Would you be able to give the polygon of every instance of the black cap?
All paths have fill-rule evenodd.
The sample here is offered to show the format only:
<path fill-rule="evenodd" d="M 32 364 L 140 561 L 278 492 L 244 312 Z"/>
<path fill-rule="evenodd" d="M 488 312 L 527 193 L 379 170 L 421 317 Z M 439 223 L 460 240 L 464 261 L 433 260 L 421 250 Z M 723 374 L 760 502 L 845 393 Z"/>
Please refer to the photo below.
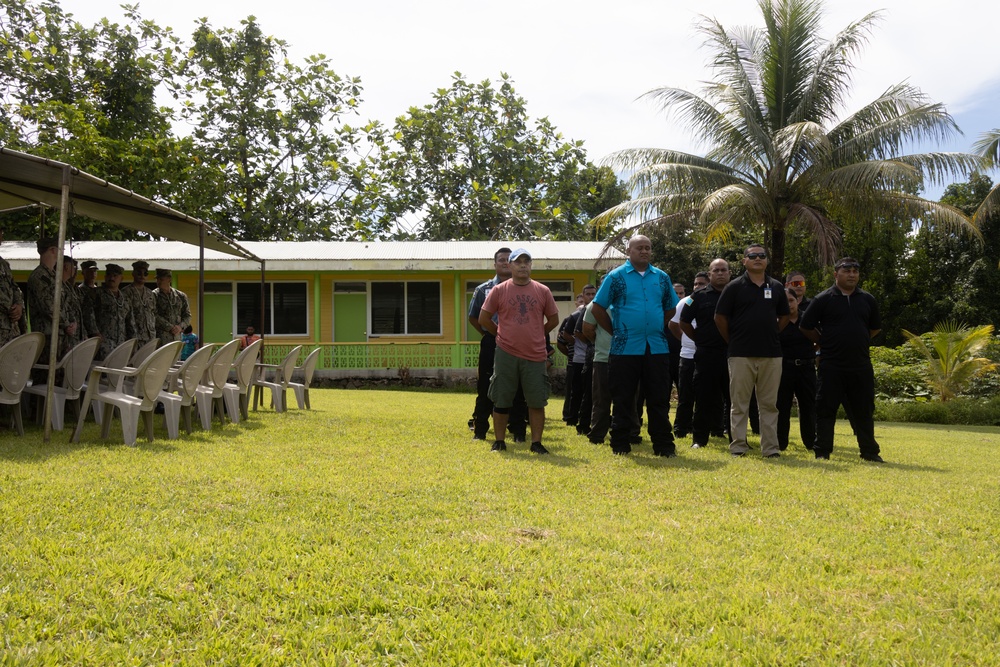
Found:
<path fill-rule="evenodd" d="M 77 261 L 70 255 L 64 255 L 63 258 L 63 264 L 67 264 L 71 263 L 75 265 L 77 264 Z"/>
<path fill-rule="evenodd" d="M 42 254 L 51 248 L 57 247 L 58 243 L 57 239 L 50 237 L 45 237 L 37 240 L 37 248 L 38 254 Z"/>
<path fill-rule="evenodd" d="M 156 279 L 163 278 L 168 278 L 172 276 L 171 269 L 156 268 Z"/>
<path fill-rule="evenodd" d="M 141 260 L 132 263 L 133 270 L 148 270 L 149 266 L 148 262 Z"/>
<path fill-rule="evenodd" d="M 89 260 L 82 262 L 81 267 L 84 270 L 97 267 L 97 262 L 92 260 Z"/>
<path fill-rule="evenodd" d="M 106 264 L 105 273 L 106 276 L 115 275 L 124 275 L 124 269 L 120 265 L 114 264 Z"/>

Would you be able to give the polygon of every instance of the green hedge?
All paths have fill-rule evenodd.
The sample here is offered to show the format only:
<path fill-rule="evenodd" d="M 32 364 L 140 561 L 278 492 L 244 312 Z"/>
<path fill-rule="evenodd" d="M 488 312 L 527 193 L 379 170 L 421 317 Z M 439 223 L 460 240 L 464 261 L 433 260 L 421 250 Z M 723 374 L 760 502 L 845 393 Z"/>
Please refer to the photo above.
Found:
<path fill-rule="evenodd" d="M 911 346 L 905 344 L 895 348 L 873 347 L 871 351 L 876 390 L 876 420 L 887 421 L 964 425 L 1000 425 L 1000 371 L 993 371 L 974 380 L 963 396 L 945 403 L 936 400 L 923 379 L 923 359 Z M 982 355 L 1000 363 L 1000 339 L 995 337 Z"/>

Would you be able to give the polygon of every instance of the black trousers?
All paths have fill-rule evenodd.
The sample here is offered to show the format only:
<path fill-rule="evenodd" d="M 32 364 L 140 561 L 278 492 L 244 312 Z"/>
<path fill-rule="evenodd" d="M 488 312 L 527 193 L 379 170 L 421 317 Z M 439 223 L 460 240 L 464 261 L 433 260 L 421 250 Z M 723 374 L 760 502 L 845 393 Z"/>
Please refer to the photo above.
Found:
<path fill-rule="evenodd" d="M 669 363 L 669 354 L 652 354 L 647 344 L 645 355 L 609 355 L 609 383 L 613 404 L 611 431 L 611 446 L 613 451 L 623 453 L 631 452 L 630 438 L 634 422 L 636 393 L 640 385 L 644 388 L 647 417 L 647 430 L 652 441 L 654 453 L 662 455 L 675 453 L 675 445 L 669 415 L 670 382 Z"/>
<path fill-rule="evenodd" d="M 488 431 L 493 408 L 493 404 L 488 395 L 488 391 L 494 368 L 494 359 L 496 347 L 496 338 L 492 335 L 486 334 L 481 338 L 478 365 L 477 395 L 474 413 L 474 433 L 476 438 L 485 438 Z"/>
<path fill-rule="evenodd" d="M 695 369 L 695 402 L 692 432 L 694 442 L 703 445 L 707 444 L 710 434 L 718 430 L 720 425 L 720 416 L 729 404 L 729 382 L 728 359 L 725 350 L 703 349 L 696 352 Z M 728 410 L 725 416 L 725 431 L 731 433 Z"/>
<path fill-rule="evenodd" d="M 849 367 L 840 367 L 821 362 L 818 375 L 816 403 L 816 439 L 815 450 L 818 455 L 829 455 L 833 449 L 834 433 L 838 408 L 844 404 L 862 456 L 871 457 L 879 454 L 880 448 L 874 436 L 874 399 L 875 393 L 873 369 L 870 363 Z"/>
<path fill-rule="evenodd" d="M 576 424 L 577 414 L 573 412 L 573 406 L 574 394 L 577 389 L 578 377 L 580 370 L 580 366 L 571 360 L 567 362 L 565 385 L 565 394 L 562 417 L 564 422 L 571 425 Z M 578 413 L 579 408 L 579 404 L 577 401 L 576 409 Z"/>
<path fill-rule="evenodd" d="M 589 434 L 591 424 L 592 402 L 592 390 L 593 362 L 588 362 L 581 365 L 578 375 L 580 379 L 579 394 L 579 401 L 577 425 L 577 432 L 580 434 Z"/>
<path fill-rule="evenodd" d="M 782 367 L 782 375 L 777 397 L 778 418 L 777 435 L 780 449 L 785 450 L 789 443 L 791 410 L 793 396 L 797 399 L 801 440 L 806 449 L 814 449 L 816 434 L 816 374 L 814 359 L 784 359 Z"/>
<path fill-rule="evenodd" d="M 677 383 L 678 391 L 678 398 L 674 422 L 674 431 L 676 436 L 681 437 L 691 433 L 694 407 L 695 403 L 695 363 L 693 359 L 680 358 L 679 363 Z"/>

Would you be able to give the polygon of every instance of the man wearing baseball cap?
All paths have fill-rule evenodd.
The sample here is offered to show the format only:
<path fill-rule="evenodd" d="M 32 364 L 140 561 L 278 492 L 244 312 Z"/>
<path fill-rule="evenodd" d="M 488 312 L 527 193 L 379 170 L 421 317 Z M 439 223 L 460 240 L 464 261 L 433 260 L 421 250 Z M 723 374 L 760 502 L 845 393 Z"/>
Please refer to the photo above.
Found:
<path fill-rule="evenodd" d="M 494 370 L 489 389 L 489 396 L 494 405 L 493 420 L 495 440 L 492 451 L 506 451 L 505 435 L 510 412 L 519 383 L 523 390 L 528 409 L 532 452 L 540 454 L 549 453 L 541 443 L 549 388 L 546 364 L 548 353 L 546 346 L 547 336 L 559 323 L 557 306 L 549 288 L 531 279 L 532 257 L 526 249 L 518 248 L 510 254 L 511 278 L 492 288 L 480 310 L 479 323 L 483 330 L 495 336 L 497 347 L 494 360 Z M 494 313 L 498 319 L 493 323 Z"/>
<path fill-rule="evenodd" d="M 105 278 L 104 283 L 98 290 L 97 301 L 95 307 L 95 317 L 97 326 L 103 339 L 100 351 L 101 359 L 122 343 L 135 336 L 135 325 L 130 303 L 121 292 L 120 287 L 124 272 L 124 268 L 116 264 L 107 264 L 105 270 Z"/>
<path fill-rule="evenodd" d="M 82 333 L 84 338 L 97 337 L 101 335 L 96 323 L 95 314 L 95 308 L 98 287 L 96 283 L 97 263 L 91 259 L 81 263 L 83 281 L 77 288 L 80 297 L 82 324 L 83 329 Z"/>
<path fill-rule="evenodd" d="M 137 340 L 136 346 L 141 347 L 156 337 L 155 323 L 156 307 L 152 290 L 148 289 L 145 285 L 149 267 L 148 262 L 140 260 L 132 263 L 132 274 L 133 282 L 121 289 L 123 296 L 129 301 L 136 327 L 135 336 Z"/>
<path fill-rule="evenodd" d="M 181 340 L 181 334 L 191 323 L 191 313 L 187 296 L 179 290 L 173 288 L 171 283 L 172 273 L 170 269 L 158 268 L 156 272 L 157 289 L 153 291 L 156 307 L 156 329 L 162 345 L 175 341 Z"/>

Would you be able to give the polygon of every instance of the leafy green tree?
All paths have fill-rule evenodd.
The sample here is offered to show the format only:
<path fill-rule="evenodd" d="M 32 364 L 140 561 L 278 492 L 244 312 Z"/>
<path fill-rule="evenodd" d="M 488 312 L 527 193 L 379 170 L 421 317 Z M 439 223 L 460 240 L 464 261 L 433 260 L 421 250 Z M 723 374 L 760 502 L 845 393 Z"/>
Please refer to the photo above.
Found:
<path fill-rule="evenodd" d="M 828 42 L 820 37 L 821 3 L 817 0 L 759 0 L 764 26 L 729 30 L 714 19 L 704 18 L 697 28 L 712 49 L 713 78 L 701 95 L 678 88 L 657 88 L 646 95 L 689 126 L 695 136 L 710 146 L 705 157 L 667 149 L 629 149 L 614 154 L 609 161 L 629 173 L 633 199 L 602 214 L 602 220 L 636 220 L 647 226 L 696 215 L 707 228 L 707 238 L 724 238 L 737 229 L 752 229 L 769 248 L 771 269 L 776 276 L 784 272 L 787 233 L 797 227 L 807 231 L 820 264 L 830 264 L 840 250 L 842 220 L 906 219 L 949 233 L 959 229 L 975 235 L 976 231 L 963 214 L 952 207 L 912 195 L 925 181 L 940 182 L 947 174 L 964 173 L 982 163 L 976 156 L 950 153 L 903 154 L 902 148 L 912 142 L 936 141 L 956 133 L 957 127 L 945 108 L 908 83 L 894 84 L 876 99 L 844 119 L 836 116 L 852 85 L 853 58 L 864 45 L 879 18 L 877 11 L 853 22 Z"/>
<path fill-rule="evenodd" d="M 938 395 L 941 401 L 945 402 L 961 394 L 975 378 L 996 369 L 997 365 L 987 358 L 975 356 L 987 347 L 992 336 L 993 325 L 985 325 L 972 328 L 949 319 L 935 325 L 931 333 L 920 336 L 904 330 L 907 341 L 925 360 L 924 377 L 928 384 Z"/>
<path fill-rule="evenodd" d="M 4 145 L 68 163 L 143 195 L 189 211 L 210 196 L 214 175 L 208 167 L 190 159 L 194 149 L 191 139 L 179 139 L 171 133 L 171 111 L 157 106 L 154 92 L 169 72 L 164 58 L 173 42 L 169 32 L 141 19 L 134 9 L 127 9 L 127 23 L 119 24 L 103 20 L 93 28 L 81 25 L 54 2 L 35 3 L 28 0 L 10 0 L 4 3 L 0 15 L 0 47 L 7 52 L 0 68 L 3 113 L 0 128 Z M 70 218 L 70 236 L 75 239 L 134 239 L 140 234 L 75 216 Z M 29 238 L 40 233 L 37 213 L 13 215 L 5 220 L 10 236 Z"/>
<path fill-rule="evenodd" d="M 1000 216 L 979 216 L 983 240 L 943 235 L 932 229 L 921 229 L 907 239 L 906 251 L 900 254 L 903 260 L 895 276 L 896 287 L 890 296 L 891 302 L 886 310 L 889 319 L 886 323 L 887 343 L 899 342 L 898 335 L 891 335 L 902 328 L 917 331 L 929 331 L 938 321 L 953 320 L 983 324 L 1000 322 Z M 978 210 L 993 186 L 991 180 L 980 174 L 973 174 L 967 182 L 948 185 L 941 201 L 969 214 Z"/>
<path fill-rule="evenodd" d="M 177 76 L 171 80 L 171 89 L 181 102 L 181 117 L 192 125 L 197 157 L 223 172 L 219 191 L 225 194 L 214 210 L 205 214 L 221 229 L 242 239 L 282 240 L 349 237 L 358 199 L 357 175 L 352 171 L 360 130 L 343 122 L 345 117 L 355 114 L 361 101 L 361 80 L 339 76 L 324 56 L 309 56 L 301 66 L 288 59 L 286 42 L 264 34 L 253 16 L 241 22 L 240 29 L 215 29 L 204 19 L 198 24 L 189 51 L 178 50 Z"/>
<path fill-rule="evenodd" d="M 393 139 L 399 148 L 386 158 L 400 219 L 417 219 L 406 229 L 413 237 L 433 240 L 506 238 L 591 239 L 597 232 L 588 222 L 599 207 L 618 203 L 625 194 L 613 172 L 586 163 L 582 142 L 566 141 L 547 118 L 531 121 L 524 102 L 505 73 L 495 85 L 487 79 L 475 85 L 456 72 L 450 88 L 437 89 L 430 104 L 412 108 L 396 120 Z"/>

